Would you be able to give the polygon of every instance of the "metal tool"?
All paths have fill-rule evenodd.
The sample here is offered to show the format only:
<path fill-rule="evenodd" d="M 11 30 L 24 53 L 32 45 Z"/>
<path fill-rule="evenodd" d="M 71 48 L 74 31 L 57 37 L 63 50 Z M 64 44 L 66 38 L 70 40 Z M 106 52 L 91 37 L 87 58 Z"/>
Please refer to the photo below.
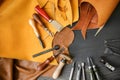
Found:
<path fill-rule="evenodd" d="M 100 27 L 97 31 L 94 36 L 96 37 L 100 32 L 103 28 L 104 26 L 104 25 Z"/>
<path fill-rule="evenodd" d="M 96 66 L 93 62 L 92 58 L 91 57 L 89 58 L 92 65 L 93 70 L 95 74 L 97 80 L 101 80 L 100 75 L 98 73 Z"/>
<path fill-rule="evenodd" d="M 36 12 L 37 12 L 50 23 L 55 27 L 53 28 L 56 28 L 59 33 L 64 27 L 59 23 L 55 20 L 51 19 L 48 15 L 43 9 L 39 7 L 39 6 L 38 4 L 35 8 Z"/>
<path fill-rule="evenodd" d="M 76 80 L 80 80 L 81 76 L 80 78 L 81 74 L 81 65 L 79 63 L 77 67 L 78 68 L 77 71 Z"/>
<path fill-rule="evenodd" d="M 106 68 L 110 70 L 111 71 L 115 71 L 116 69 L 114 66 L 107 62 L 105 57 L 103 56 L 101 56 L 101 58 L 100 62 L 104 64 Z"/>
<path fill-rule="evenodd" d="M 112 53 L 113 54 L 120 56 L 120 45 L 119 47 L 120 43 L 120 39 L 108 39 L 110 40 L 106 40 L 104 41 L 105 45 Z"/>
<path fill-rule="evenodd" d="M 36 13 L 35 13 L 32 15 L 35 21 L 39 23 L 39 24 L 49 35 L 53 37 L 53 33 L 43 24 L 38 14 Z"/>
<path fill-rule="evenodd" d="M 37 66 L 37 69 L 40 71 L 46 68 L 49 64 L 49 63 L 53 61 L 54 59 L 55 58 L 61 53 L 64 51 L 64 48 L 62 48 L 58 50 L 57 53 L 56 53 L 52 56 L 46 59 L 44 62 Z"/>
<path fill-rule="evenodd" d="M 60 57 L 65 58 L 66 58 L 67 61 L 65 62 L 68 64 L 72 62 L 73 61 L 70 55 L 66 54 L 60 54 Z"/>
<path fill-rule="evenodd" d="M 115 52 L 113 53 L 120 56 L 120 48 L 109 45 L 106 45 L 108 49 L 109 48 L 112 52 Z"/>
<path fill-rule="evenodd" d="M 82 71 L 82 76 L 83 80 L 86 80 L 85 71 L 85 63 L 83 62 L 81 63 Z"/>
<path fill-rule="evenodd" d="M 58 66 L 54 72 L 52 77 L 54 78 L 52 79 L 57 79 L 59 76 L 61 72 L 63 67 L 64 67 L 64 65 L 70 62 L 71 60 L 72 62 L 72 58 L 68 55 L 62 54 L 60 54 L 60 56 L 62 59 L 60 61 Z"/>
<path fill-rule="evenodd" d="M 93 71 L 92 68 L 90 61 L 90 59 L 91 58 L 87 57 L 88 67 L 90 78 L 90 80 L 95 80 L 94 77 Z"/>
<path fill-rule="evenodd" d="M 73 74 L 75 67 L 75 61 L 74 63 L 73 61 L 71 70 L 69 80 L 72 80 L 73 76 Z"/>
<path fill-rule="evenodd" d="M 30 19 L 29 22 L 29 23 L 33 29 L 35 34 L 39 40 L 42 47 L 43 48 L 45 48 L 45 46 L 36 28 L 36 27 L 34 19 Z"/>
<path fill-rule="evenodd" d="M 116 42 L 120 42 L 120 41 L 119 37 L 118 39 L 109 39 L 104 41 L 104 43 L 111 43 Z"/>
<path fill-rule="evenodd" d="M 54 47 L 47 50 L 41 52 L 33 55 L 33 57 L 36 57 L 49 52 L 51 51 L 60 49 L 60 46 L 59 45 L 55 45 Z"/>

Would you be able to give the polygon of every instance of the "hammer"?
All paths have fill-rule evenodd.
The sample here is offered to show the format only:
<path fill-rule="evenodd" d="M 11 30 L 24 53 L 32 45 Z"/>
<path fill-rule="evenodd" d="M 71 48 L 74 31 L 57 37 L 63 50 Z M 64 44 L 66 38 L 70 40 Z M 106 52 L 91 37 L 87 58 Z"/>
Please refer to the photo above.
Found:
<path fill-rule="evenodd" d="M 61 56 L 62 58 L 60 61 L 58 66 L 54 72 L 52 77 L 54 78 L 52 79 L 57 79 L 59 76 L 61 72 L 63 67 L 64 67 L 65 63 L 69 63 L 72 62 L 72 58 L 68 55 L 64 54 L 60 54 L 60 58 Z"/>

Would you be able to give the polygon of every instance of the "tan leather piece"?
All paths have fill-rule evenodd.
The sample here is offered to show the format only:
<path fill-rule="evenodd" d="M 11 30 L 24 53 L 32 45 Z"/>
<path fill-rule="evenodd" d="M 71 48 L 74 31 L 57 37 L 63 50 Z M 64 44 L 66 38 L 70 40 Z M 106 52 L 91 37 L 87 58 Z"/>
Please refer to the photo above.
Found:
<path fill-rule="evenodd" d="M 95 14 L 95 9 L 89 4 L 84 6 L 88 6 L 86 10 L 87 10 L 86 17 L 82 26 L 82 30 L 81 30 L 82 35 L 84 39 L 86 38 L 86 32 L 89 25 L 90 24 L 91 20 Z M 83 10 L 85 10 L 84 7 L 83 10 L 81 9 L 81 15 L 82 15 Z M 82 7 L 81 7 L 82 8 Z M 84 14 L 84 13 L 83 14 Z"/>
<path fill-rule="evenodd" d="M 41 71 L 37 70 L 37 65 L 41 64 L 40 63 L 28 61 L 20 60 L 15 60 L 15 64 L 16 74 L 17 77 L 14 79 L 18 80 L 20 79 L 23 80 L 37 80 L 35 79 L 42 75 L 43 77 L 43 75 L 46 76 L 50 76 L 48 77 L 52 76 L 53 71 L 56 67 L 53 65 L 48 66 L 47 68 Z"/>
<path fill-rule="evenodd" d="M 94 29 L 99 28 L 106 23 L 108 19 L 117 5 L 119 1 L 119 0 L 114 1 L 112 0 L 105 1 L 103 0 L 96 0 L 98 1 L 94 0 L 79 0 L 80 14 L 79 12 L 80 17 L 77 24 L 74 26 L 73 30 L 81 30 L 83 38 L 85 39 L 86 35 L 87 28 L 88 29 Z M 91 9 L 92 8 L 90 12 L 90 13 L 87 11 L 87 5 L 91 5 Z M 88 16 L 87 16 L 88 14 L 90 15 Z M 88 13 L 83 13 L 86 12 Z M 87 19 L 87 23 L 86 21 Z M 83 5 L 84 4 L 86 5 Z"/>
<path fill-rule="evenodd" d="M 0 80 L 13 80 L 13 60 L 11 59 L 4 58 L 0 58 Z"/>
<path fill-rule="evenodd" d="M 0 58 L 0 80 L 35 80 L 40 76 L 45 76 L 52 77 L 52 75 L 54 71 L 56 68 L 56 66 L 52 65 L 50 65 L 45 69 L 41 71 L 37 70 L 37 65 L 41 63 L 36 62 L 21 60 L 12 59 L 4 58 Z"/>
<path fill-rule="evenodd" d="M 93 6 L 89 4 L 84 2 L 84 3 L 81 4 L 80 11 L 80 18 L 78 22 L 73 28 L 73 30 L 81 30 L 82 35 L 85 40 L 86 37 L 86 32 L 88 28 L 91 23 L 91 21 L 95 15 L 96 12 Z M 94 21 L 94 23 L 96 22 L 98 21 Z"/>
<path fill-rule="evenodd" d="M 105 0 L 107 1 L 101 0 L 81 0 L 81 5 L 83 2 L 87 2 L 91 4 L 95 9 L 97 13 L 98 17 L 98 21 L 97 25 L 100 26 L 104 25 L 112 13 L 113 11 L 116 7 L 119 2 L 119 0 L 114 0 L 116 1 L 112 0 Z"/>

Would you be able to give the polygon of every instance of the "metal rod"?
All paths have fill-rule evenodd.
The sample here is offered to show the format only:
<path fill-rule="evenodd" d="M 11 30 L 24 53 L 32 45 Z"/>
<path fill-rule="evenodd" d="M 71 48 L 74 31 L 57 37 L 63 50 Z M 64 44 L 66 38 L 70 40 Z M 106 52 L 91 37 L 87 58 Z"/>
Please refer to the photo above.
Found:
<path fill-rule="evenodd" d="M 82 69 L 82 74 L 83 80 L 86 80 L 85 71 L 85 63 L 83 62 L 81 63 Z"/>
<path fill-rule="evenodd" d="M 75 65 L 75 61 L 74 63 L 73 61 L 71 70 L 69 80 L 72 80 L 73 76 L 74 69 Z"/>
<path fill-rule="evenodd" d="M 95 80 L 94 77 L 94 76 L 91 64 L 90 63 L 90 59 L 91 58 L 87 57 L 88 67 L 90 78 L 90 80 Z"/>
<path fill-rule="evenodd" d="M 53 50 L 57 50 L 61 47 L 59 45 L 55 45 L 54 47 L 41 52 L 33 55 L 33 57 L 36 57 L 49 52 Z"/>
<path fill-rule="evenodd" d="M 78 67 L 77 75 L 76 76 L 76 80 L 80 80 L 81 76 L 81 65 L 79 63 L 77 67 Z"/>
<path fill-rule="evenodd" d="M 92 58 L 90 56 L 90 59 L 92 66 L 94 72 L 97 79 L 97 80 L 101 80 L 100 75 L 98 73 L 96 66 L 93 62 Z"/>

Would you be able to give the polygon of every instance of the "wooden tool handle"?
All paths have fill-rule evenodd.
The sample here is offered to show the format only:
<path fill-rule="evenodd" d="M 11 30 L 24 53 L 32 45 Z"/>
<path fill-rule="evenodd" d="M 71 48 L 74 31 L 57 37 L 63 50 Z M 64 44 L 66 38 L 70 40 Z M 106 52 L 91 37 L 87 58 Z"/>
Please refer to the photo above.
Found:
<path fill-rule="evenodd" d="M 41 64 L 37 66 L 38 70 L 40 71 L 44 69 L 48 66 L 50 62 L 54 60 L 54 56 L 52 56 L 50 57 L 42 63 Z"/>
<path fill-rule="evenodd" d="M 48 21 L 50 21 L 51 20 L 47 13 L 41 8 L 40 8 L 38 4 L 35 8 L 36 13 L 37 12 Z"/>
<path fill-rule="evenodd" d="M 38 22 L 41 27 L 46 28 L 41 21 L 41 20 L 38 14 L 36 13 L 35 13 L 32 15 L 35 21 Z"/>
<path fill-rule="evenodd" d="M 29 23 L 33 29 L 36 36 L 39 37 L 38 31 L 37 31 L 34 19 L 29 19 Z"/>
<path fill-rule="evenodd" d="M 53 74 L 52 78 L 53 76 L 53 79 L 57 79 L 59 76 L 61 72 L 63 67 L 64 67 L 65 63 L 65 60 L 62 59 L 62 62 L 61 60 L 57 68 Z"/>

